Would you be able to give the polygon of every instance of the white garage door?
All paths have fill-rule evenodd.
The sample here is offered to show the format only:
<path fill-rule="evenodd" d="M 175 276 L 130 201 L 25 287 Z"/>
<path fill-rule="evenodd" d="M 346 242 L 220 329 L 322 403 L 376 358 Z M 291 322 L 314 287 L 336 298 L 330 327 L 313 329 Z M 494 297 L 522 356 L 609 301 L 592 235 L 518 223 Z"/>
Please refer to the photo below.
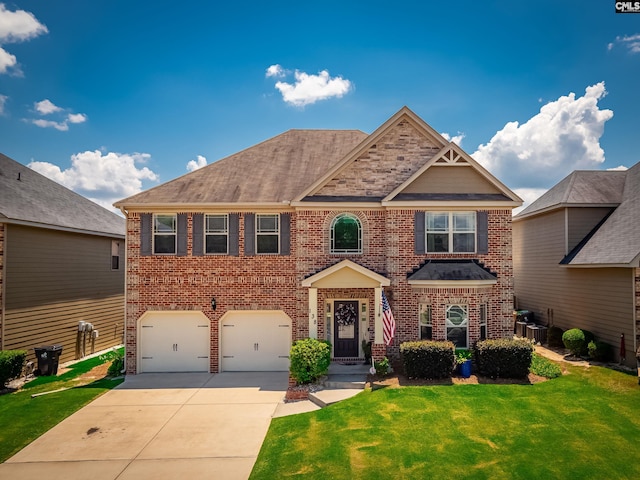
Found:
<path fill-rule="evenodd" d="M 201 312 L 194 312 L 165 311 L 161 312 L 146 312 L 139 321 L 139 343 L 140 349 L 139 372 L 209 372 L 210 338 L 209 329 L 209 319 Z"/>
<path fill-rule="evenodd" d="M 221 371 L 289 371 L 289 352 L 291 344 L 291 320 L 283 311 L 235 311 L 226 313 L 221 320 L 221 341 L 220 345 L 221 355 Z"/>

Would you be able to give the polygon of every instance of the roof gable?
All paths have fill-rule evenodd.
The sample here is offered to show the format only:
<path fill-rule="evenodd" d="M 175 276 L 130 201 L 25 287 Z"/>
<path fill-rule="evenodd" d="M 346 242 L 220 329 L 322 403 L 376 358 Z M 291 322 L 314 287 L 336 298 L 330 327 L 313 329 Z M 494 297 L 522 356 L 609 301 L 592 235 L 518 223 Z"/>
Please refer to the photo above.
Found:
<path fill-rule="evenodd" d="M 348 197 L 371 198 L 378 201 L 407 179 L 426 162 L 440 151 L 448 143 L 442 136 L 406 107 L 401 109 L 308 188 L 303 191 L 294 201 L 308 200 L 317 197 L 324 199 L 328 197 Z"/>
<path fill-rule="evenodd" d="M 17 223 L 38 227 L 72 231 L 89 234 L 96 234 L 121 238 L 125 233 L 125 219 L 65 187 L 0 153 L 0 222 Z"/>
<path fill-rule="evenodd" d="M 522 200 L 513 192 L 485 169 L 455 143 L 451 142 L 446 145 L 408 179 L 389 194 L 382 202 L 387 202 L 403 200 L 417 201 L 422 200 L 477 200 L 508 201 L 522 204 Z"/>

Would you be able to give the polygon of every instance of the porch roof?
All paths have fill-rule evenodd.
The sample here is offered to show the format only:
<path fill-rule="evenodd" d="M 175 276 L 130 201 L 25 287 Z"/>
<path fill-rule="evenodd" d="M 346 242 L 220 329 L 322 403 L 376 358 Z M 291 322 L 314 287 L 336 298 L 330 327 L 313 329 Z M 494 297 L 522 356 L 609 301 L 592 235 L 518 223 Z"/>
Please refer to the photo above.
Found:
<path fill-rule="evenodd" d="M 370 288 L 381 287 L 390 285 L 389 279 L 350 260 L 346 259 L 317 273 L 308 277 L 302 281 L 302 286 L 306 287 L 325 288 Z"/>

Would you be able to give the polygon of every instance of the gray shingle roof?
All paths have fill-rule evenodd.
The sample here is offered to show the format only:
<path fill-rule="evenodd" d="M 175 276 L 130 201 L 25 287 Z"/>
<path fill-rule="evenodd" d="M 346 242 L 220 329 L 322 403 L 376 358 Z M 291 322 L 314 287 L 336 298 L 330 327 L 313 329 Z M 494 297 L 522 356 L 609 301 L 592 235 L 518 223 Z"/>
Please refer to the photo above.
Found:
<path fill-rule="evenodd" d="M 569 265 L 593 265 L 597 264 L 626 265 L 636 261 L 640 255 L 640 162 L 625 172 L 606 172 L 611 174 L 625 173 L 625 185 L 621 188 L 622 200 L 620 204 L 569 263 Z"/>
<path fill-rule="evenodd" d="M 125 219 L 4 155 L 0 153 L 0 221 L 20 223 L 48 228 L 70 230 L 93 234 L 104 234 L 108 236 L 125 237 Z"/>
<path fill-rule="evenodd" d="M 117 202 L 116 206 L 164 205 L 234 203 L 279 203 L 293 199 L 369 135 L 358 130 L 291 130 L 181 177 Z"/>
<path fill-rule="evenodd" d="M 432 281 L 467 281 L 471 280 L 482 281 L 491 281 L 496 280 L 497 276 L 489 271 L 473 260 L 431 260 L 407 276 L 409 281 L 425 280 Z"/>

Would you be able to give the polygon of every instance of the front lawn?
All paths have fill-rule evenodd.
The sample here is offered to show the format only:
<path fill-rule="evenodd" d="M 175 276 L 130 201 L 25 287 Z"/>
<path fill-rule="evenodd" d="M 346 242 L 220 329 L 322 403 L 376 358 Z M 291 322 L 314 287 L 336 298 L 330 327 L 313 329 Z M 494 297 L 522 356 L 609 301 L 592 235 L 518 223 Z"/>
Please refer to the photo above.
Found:
<path fill-rule="evenodd" d="M 106 391 L 111 389 L 124 381 L 107 378 L 98 379 L 85 385 L 79 377 L 109 360 L 108 355 L 90 359 L 74 364 L 70 371 L 58 376 L 47 376 L 39 377 L 28 383 L 17 392 L 0 396 L 0 462 L 3 462 L 48 430 Z M 70 387 L 74 388 L 33 398 L 31 396 L 35 394 Z"/>
<path fill-rule="evenodd" d="M 535 385 L 482 384 L 392 388 L 364 392 L 353 398 L 315 412 L 273 419 L 251 476 L 251 480 L 281 478 L 328 479 L 424 479 L 457 478 L 508 479 L 604 479 L 640 479 L 640 390 L 637 377 L 600 367 L 570 367 L 567 375 Z"/>

